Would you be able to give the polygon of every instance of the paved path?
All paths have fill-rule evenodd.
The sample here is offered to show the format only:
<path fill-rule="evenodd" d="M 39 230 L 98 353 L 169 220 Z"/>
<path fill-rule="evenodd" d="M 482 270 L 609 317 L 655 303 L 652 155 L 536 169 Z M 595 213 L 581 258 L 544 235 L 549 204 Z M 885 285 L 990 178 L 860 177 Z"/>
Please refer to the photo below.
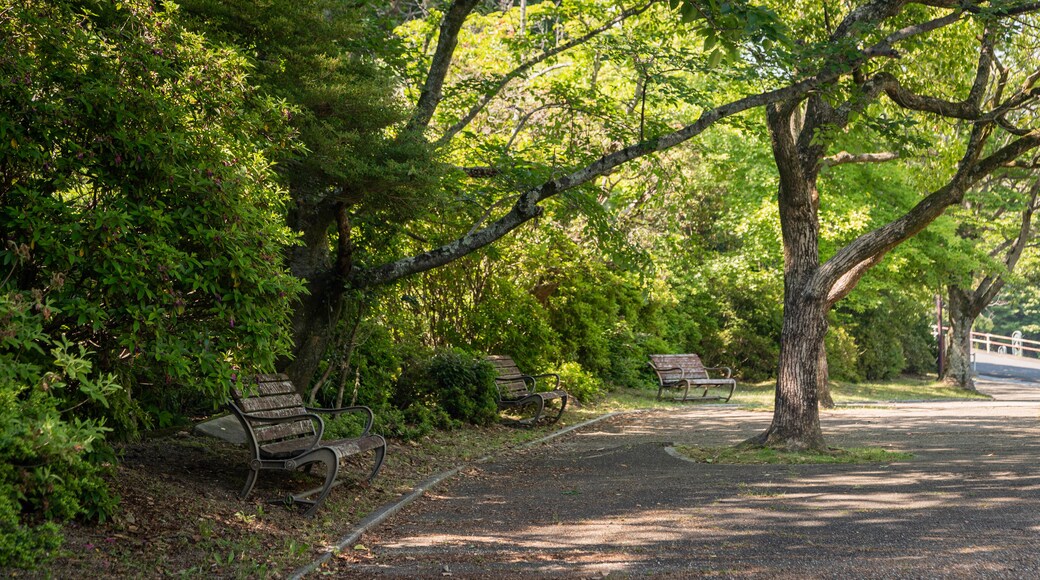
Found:
<path fill-rule="evenodd" d="M 766 429 L 772 415 L 726 408 L 699 406 L 617 416 L 534 449 L 517 452 L 464 472 L 365 536 L 367 551 L 355 550 L 334 559 L 327 572 L 346 577 L 392 576 L 414 578 L 586 577 L 891 578 L 1040 578 L 1040 426 L 1040 385 L 982 380 L 979 388 L 996 393 L 1002 400 L 884 405 L 840 409 L 823 415 L 824 430 L 832 446 L 877 446 L 914 453 L 912 461 L 887 465 L 807 466 L 734 466 L 694 464 L 671 455 L 668 448 L 674 443 L 733 444 Z"/>
<path fill-rule="evenodd" d="M 1021 387 L 1024 392 L 1036 392 L 1040 398 L 1040 359 L 1020 357 L 983 351 L 974 351 L 975 369 L 978 374 L 988 379 L 1014 383 Z"/>

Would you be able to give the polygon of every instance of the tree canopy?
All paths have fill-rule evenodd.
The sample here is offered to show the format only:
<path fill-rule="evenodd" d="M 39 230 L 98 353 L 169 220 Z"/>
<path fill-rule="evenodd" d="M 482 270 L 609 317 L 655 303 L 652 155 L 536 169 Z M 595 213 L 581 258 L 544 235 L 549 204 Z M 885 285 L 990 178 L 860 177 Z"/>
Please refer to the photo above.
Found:
<path fill-rule="evenodd" d="M 647 353 L 693 352 L 736 369 L 742 380 L 776 380 L 775 422 L 755 443 L 795 447 L 823 447 L 818 415 L 830 377 L 858 380 L 932 371 L 936 349 L 928 333 L 934 296 L 983 285 L 987 305 L 1007 279 L 1023 294 L 1035 272 L 1028 228 L 1036 199 L 1036 28 L 1034 3 L 875 0 L 857 2 L 641 0 L 379 2 L 199 0 L 157 4 L 144 0 L 33 0 L 0 3 L 0 356 L 0 394 L 26 434 L 43 422 L 67 426 L 48 445 L 27 449 L 11 434 L 0 441 L 0 456 L 27 464 L 52 452 L 82 481 L 100 482 L 90 466 L 105 437 L 132 437 L 138 429 L 181 423 L 223 404 L 230 382 L 253 371 L 285 370 L 313 398 L 374 406 L 388 436 L 414 437 L 433 427 L 488 420 L 460 398 L 488 400 L 481 384 L 450 385 L 450 377 L 478 377 L 483 354 L 511 354 L 523 368 L 558 371 L 581 400 L 616 386 L 645 387 Z M 32 545 L 29 524 L 46 518 L 99 517 L 113 506 L 70 488 L 59 511 L 43 495 L 47 483 L 10 468 L 0 478 L 22 498 L 0 510 L 20 538 L 13 562 L 52 545 L 53 534 Z"/>

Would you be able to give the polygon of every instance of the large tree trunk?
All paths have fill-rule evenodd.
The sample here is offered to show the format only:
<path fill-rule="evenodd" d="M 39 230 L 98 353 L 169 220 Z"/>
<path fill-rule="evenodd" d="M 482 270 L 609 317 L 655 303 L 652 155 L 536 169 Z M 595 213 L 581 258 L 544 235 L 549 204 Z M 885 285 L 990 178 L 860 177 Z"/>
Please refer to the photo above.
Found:
<path fill-rule="evenodd" d="M 826 313 L 829 307 L 826 288 L 817 288 L 816 275 L 819 269 L 819 223 L 818 214 L 819 196 L 816 184 L 820 148 L 814 144 L 799 144 L 798 137 L 805 127 L 801 109 L 798 103 L 768 107 L 767 116 L 772 146 L 780 177 L 778 196 L 784 252 L 784 308 L 778 373 L 773 420 L 768 430 L 746 443 L 795 450 L 826 450 L 819 419 L 819 387 L 822 380 L 820 362 L 827 326 Z"/>
<path fill-rule="evenodd" d="M 964 389 L 976 391 L 973 371 L 971 365 L 971 330 L 977 315 L 971 299 L 961 288 L 950 287 L 949 292 L 948 309 L 950 324 L 950 339 L 946 349 L 946 360 L 943 379 L 947 382 Z"/>
<path fill-rule="evenodd" d="M 293 314 L 292 327 L 294 346 L 291 356 L 278 361 L 279 370 L 286 373 L 301 392 L 305 391 L 315 375 L 333 334 L 341 311 L 344 292 L 342 278 L 337 275 L 330 251 L 329 229 L 335 222 L 335 212 L 332 206 L 310 207 L 302 206 L 290 213 L 289 224 L 302 235 L 302 244 L 289 249 L 287 259 L 291 272 L 306 283 L 307 294 L 303 295 Z"/>
<path fill-rule="evenodd" d="M 820 378 L 819 356 L 827 327 L 825 299 L 804 294 L 804 288 L 794 284 L 787 284 L 785 290 L 784 316 L 773 420 L 767 431 L 749 440 L 748 443 L 792 450 L 827 450 L 819 419 L 819 399 L 818 386 Z"/>

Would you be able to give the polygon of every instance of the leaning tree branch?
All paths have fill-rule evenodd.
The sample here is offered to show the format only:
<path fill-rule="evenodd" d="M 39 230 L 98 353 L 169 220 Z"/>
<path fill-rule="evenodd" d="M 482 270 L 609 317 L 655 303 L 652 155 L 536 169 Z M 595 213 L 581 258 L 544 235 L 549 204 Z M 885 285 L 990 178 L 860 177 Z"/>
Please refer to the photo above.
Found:
<path fill-rule="evenodd" d="M 463 24 L 480 0 L 453 0 L 445 13 L 438 35 L 438 41 L 424 85 L 412 116 L 407 123 L 405 133 L 426 130 L 443 95 L 443 85 L 452 61 L 454 53 Z"/>
<path fill-rule="evenodd" d="M 718 121 L 751 109 L 803 97 L 872 59 L 891 54 L 896 43 L 946 26 L 960 19 L 964 13 L 958 12 L 897 30 L 852 58 L 838 56 L 843 66 L 836 66 L 835 62 L 825 62 L 817 74 L 782 88 L 757 93 L 702 112 L 696 121 L 676 131 L 645 140 L 604 156 L 586 166 L 532 188 L 520 194 L 510 211 L 500 218 L 447 244 L 416 255 L 368 269 L 354 269 L 348 281 L 353 287 L 364 287 L 392 282 L 403 277 L 436 268 L 492 243 L 543 212 L 540 202 L 560 193 L 581 185 L 612 170 L 623 163 L 676 146 L 698 135 Z M 869 25 L 897 13 L 906 0 L 876 0 L 852 11 L 834 33 L 848 34 L 858 25 Z M 863 256 L 857 263 L 870 256 L 872 252 Z"/>
<path fill-rule="evenodd" d="M 836 303 L 844 298 L 855 288 L 859 281 L 869 270 L 883 259 L 885 253 L 880 253 L 870 257 L 856 265 L 838 279 L 831 288 L 826 300 L 826 304 L 828 309 Z"/>
<path fill-rule="evenodd" d="M 832 167 L 845 164 L 872 163 L 881 163 L 901 158 L 898 152 L 865 153 L 861 154 L 852 154 L 846 151 L 842 151 L 831 156 L 821 159 L 821 165 L 827 167 Z"/>
<path fill-rule="evenodd" d="M 986 157 L 977 159 L 987 140 L 978 136 L 988 134 L 988 128 L 976 126 L 958 172 L 947 184 L 929 194 L 903 216 L 857 238 L 840 250 L 820 268 L 817 274 L 816 286 L 829 295 L 832 288 L 848 273 L 875 256 L 880 257 L 925 228 L 949 207 L 962 199 L 965 191 L 1010 160 L 1040 146 L 1040 131 L 1035 131 L 1028 136 L 1019 138 Z"/>
<path fill-rule="evenodd" d="M 581 36 L 543 52 L 537 56 L 521 64 L 509 72 L 500 76 L 492 86 L 482 94 L 466 113 L 441 136 L 433 143 L 438 147 L 446 144 L 457 134 L 462 130 L 512 81 L 521 76 L 538 64 L 554 56 L 574 47 L 585 43 L 617 24 L 631 17 L 642 13 L 649 9 L 658 0 L 653 0 L 641 6 L 627 9 L 609 21 Z"/>

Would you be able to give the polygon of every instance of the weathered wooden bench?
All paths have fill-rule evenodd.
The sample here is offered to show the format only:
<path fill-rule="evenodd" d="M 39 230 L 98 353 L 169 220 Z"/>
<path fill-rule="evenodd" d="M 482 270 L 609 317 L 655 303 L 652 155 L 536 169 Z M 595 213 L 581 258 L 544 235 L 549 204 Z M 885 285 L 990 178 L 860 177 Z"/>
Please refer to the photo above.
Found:
<path fill-rule="evenodd" d="M 251 492 L 262 470 L 295 470 L 303 466 L 309 472 L 315 462 L 325 465 L 325 481 L 322 486 L 297 494 L 289 494 L 283 501 L 288 505 L 298 504 L 310 506 L 304 515 L 309 518 L 317 511 L 337 482 L 340 459 L 374 450 L 375 464 L 368 478 L 369 483 L 377 476 L 385 457 L 386 443 L 382 436 L 369 433 L 375 416 L 368 407 L 356 406 L 333 409 L 305 407 L 302 399 L 286 375 L 272 375 L 257 375 L 233 385 L 230 407 L 245 431 L 247 442 L 253 453 L 249 473 L 240 498 L 245 499 Z M 335 440 L 323 440 L 325 425 L 321 415 L 335 416 L 347 412 L 368 415 L 362 434 L 358 437 Z M 317 499 L 307 499 L 317 493 Z"/>
<path fill-rule="evenodd" d="M 662 399 L 663 393 L 667 390 L 676 392 L 672 400 L 682 401 L 693 400 L 716 400 L 729 401 L 735 391 L 736 381 L 732 377 L 732 370 L 728 367 L 705 367 L 697 354 L 681 354 L 673 355 L 659 354 L 650 356 L 649 366 L 656 372 L 659 382 L 658 400 Z M 728 389 L 726 396 L 719 395 L 708 397 L 711 388 Z M 725 371 L 725 377 L 711 377 L 708 371 L 713 370 Z M 701 395 L 691 399 L 689 395 L 691 388 L 702 391 Z"/>
<path fill-rule="evenodd" d="M 568 401 L 568 393 L 560 387 L 560 377 L 556 374 L 527 375 L 521 372 L 511 357 L 503 355 L 492 355 L 487 358 L 495 367 L 498 374 L 496 384 L 499 393 L 498 404 L 500 410 L 517 409 L 524 416 L 526 407 L 531 407 L 533 416 L 515 421 L 520 424 L 533 424 L 540 422 L 549 401 L 559 401 L 559 410 L 547 418 L 547 424 L 555 423 L 562 416 Z M 546 391 L 538 391 L 538 379 L 554 379 L 553 389 Z"/>

